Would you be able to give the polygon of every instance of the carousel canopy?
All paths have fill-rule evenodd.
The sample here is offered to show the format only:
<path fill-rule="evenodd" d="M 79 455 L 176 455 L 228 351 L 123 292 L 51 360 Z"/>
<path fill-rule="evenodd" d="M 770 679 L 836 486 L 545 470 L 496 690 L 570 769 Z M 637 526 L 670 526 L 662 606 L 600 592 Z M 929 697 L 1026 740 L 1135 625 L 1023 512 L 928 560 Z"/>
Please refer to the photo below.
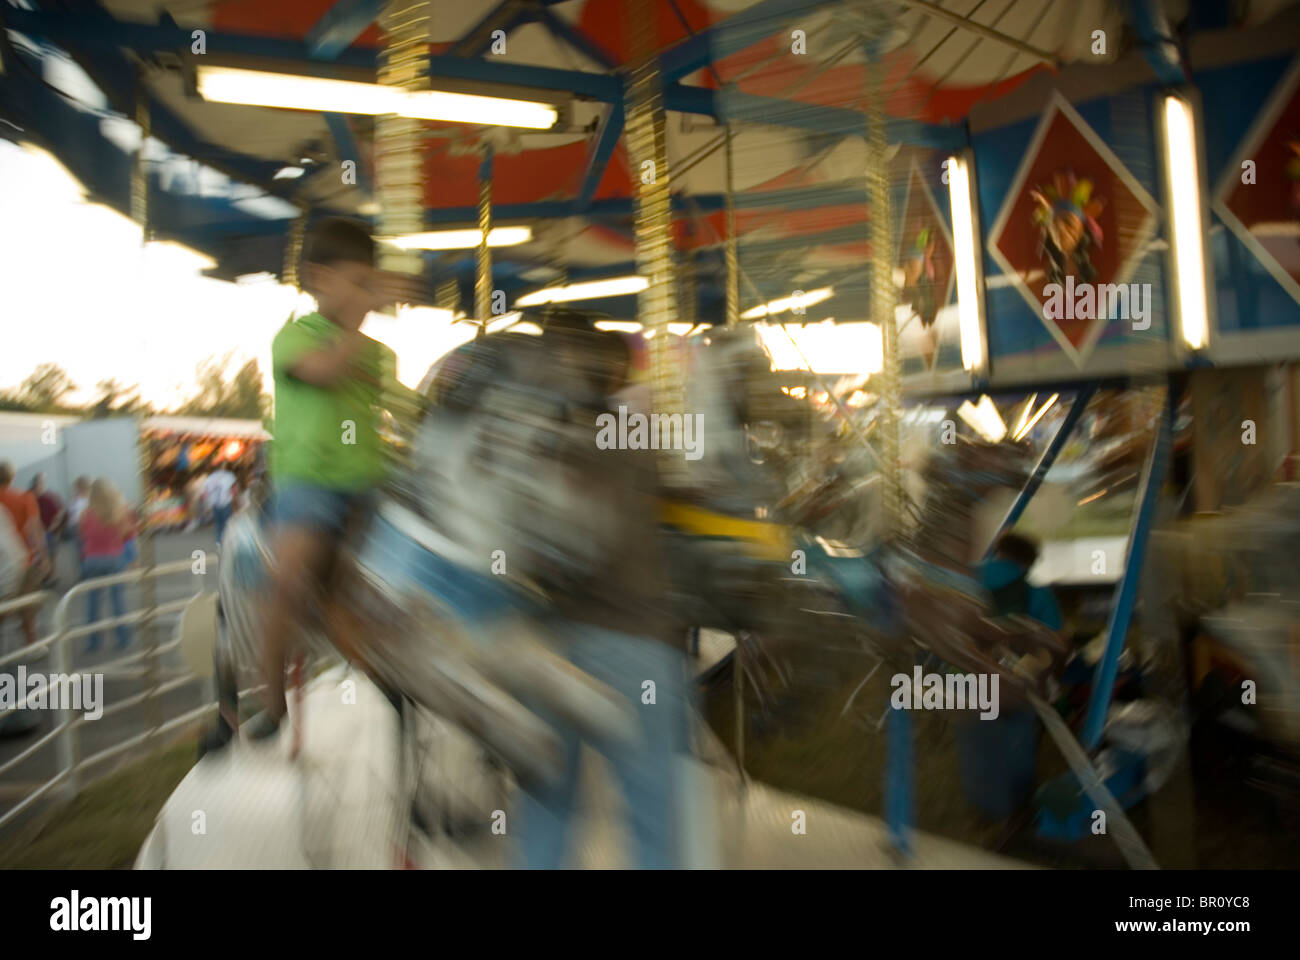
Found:
<path fill-rule="evenodd" d="M 735 134 L 734 194 L 741 255 L 756 280 L 741 292 L 745 309 L 790 292 L 791 278 L 813 290 L 827 263 L 839 266 L 867 258 L 869 210 L 862 176 L 869 158 L 863 116 L 868 96 L 883 103 L 891 149 L 931 150 L 939 157 L 968 143 L 966 120 L 975 105 L 1003 96 L 1038 72 L 1109 63 L 1144 49 L 1159 73 L 1161 28 L 1172 17 L 1212 30 L 1266 21 L 1291 0 L 1254 0 L 1230 24 L 1227 4 L 1148 0 L 1123 5 L 1107 0 L 927 0 L 841 4 L 819 0 L 663 0 L 648 25 L 662 85 L 677 257 L 690 268 L 701 321 L 721 316 L 726 170 L 722 131 L 729 122 Z M 247 70 L 367 83 L 376 81 L 381 4 L 372 0 L 222 0 L 33 1 L 0 12 L 4 81 L 0 87 L 0 134 L 49 146 L 102 202 L 129 211 L 132 158 L 140 146 L 136 102 L 149 102 L 149 219 L 154 232 L 213 256 L 221 277 L 283 271 L 289 226 L 300 213 L 375 216 L 373 115 L 234 104 L 199 95 L 218 70 Z M 529 228 L 493 251 L 493 284 L 514 299 L 543 287 L 635 273 L 634 210 L 637 171 L 630 170 L 624 134 L 624 81 L 633 58 L 626 4 L 617 0 L 467 0 L 431 4 L 429 84 L 434 90 L 533 101 L 555 108 L 555 122 L 545 130 L 429 120 L 423 123 L 424 217 L 428 231 L 475 227 L 484 147 L 492 146 L 493 225 Z M 473 301 L 474 250 L 427 251 L 431 295 L 454 279 L 463 310 Z M 592 305 L 616 316 L 631 316 L 636 298 L 623 295 Z M 339 174 L 348 162 L 355 166 L 355 183 Z M 1100 54 L 1094 37 L 1100 29 L 1109 38 Z"/>

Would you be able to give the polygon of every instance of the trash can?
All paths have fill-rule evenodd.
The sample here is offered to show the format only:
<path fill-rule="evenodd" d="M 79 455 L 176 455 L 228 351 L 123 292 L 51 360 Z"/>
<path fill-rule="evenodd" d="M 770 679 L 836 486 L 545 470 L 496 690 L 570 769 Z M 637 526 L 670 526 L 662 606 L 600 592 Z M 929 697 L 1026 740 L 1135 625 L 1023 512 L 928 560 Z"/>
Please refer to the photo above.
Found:
<path fill-rule="evenodd" d="M 1027 707 L 1001 713 L 997 718 L 982 720 L 977 716 L 961 716 L 954 725 L 960 772 L 964 795 L 969 805 L 983 816 L 996 821 L 1006 820 L 1030 801 L 1034 788 L 1038 746 L 1041 733 L 1040 721 L 1032 709 Z"/>

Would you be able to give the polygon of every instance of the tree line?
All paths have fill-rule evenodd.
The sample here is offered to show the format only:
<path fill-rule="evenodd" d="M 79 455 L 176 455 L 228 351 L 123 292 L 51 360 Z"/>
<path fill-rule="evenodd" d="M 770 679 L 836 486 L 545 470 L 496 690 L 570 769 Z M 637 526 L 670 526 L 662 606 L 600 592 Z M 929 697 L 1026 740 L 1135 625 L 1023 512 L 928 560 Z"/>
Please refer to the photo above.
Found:
<path fill-rule="evenodd" d="M 228 379 L 225 373 L 230 364 L 231 353 L 221 358 L 211 358 L 198 366 L 195 379 L 196 389 L 189 399 L 172 410 L 157 409 L 140 397 L 139 388 L 123 384 L 110 377 L 96 383 L 94 398 L 83 406 L 71 403 L 68 396 L 77 390 L 77 385 L 62 367 L 54 363 L 42 363 L 17 387 L 0 390 L 0 410 L 39 413 L 76 414 L 94 418 L 124 415 L 166 414 L 263 420 L 270 415 L 271 397 L 264 391 L 261 373 L 257 359 L 249 359 Z"/>

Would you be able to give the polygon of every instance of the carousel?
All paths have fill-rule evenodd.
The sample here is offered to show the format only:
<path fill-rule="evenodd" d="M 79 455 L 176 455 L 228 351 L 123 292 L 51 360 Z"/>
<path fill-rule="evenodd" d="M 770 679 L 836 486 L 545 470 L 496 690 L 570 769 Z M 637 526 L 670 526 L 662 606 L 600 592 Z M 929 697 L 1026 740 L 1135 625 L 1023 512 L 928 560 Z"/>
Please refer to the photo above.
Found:
<path fill-rule="evenodd" d="M 190 668 L 208 678 L 230 744 L 202 757 L 165 806 L 137 867 L 509 867 L 518 799 L 563 777 L 567 750 L 548 717 L 582 733 L 581 807 L 570 862 L 587 868 L 635 865 L 633 828 L 619 815 L 617 757 L 639 734 L 628 701 L 570 657 L 566 628 L 596 614 L 654 623 L 689 648 L 692 678 L 671 803 L 680 865 L 702 867 L 1026 867 L 1003 850 L 1012 833 L 1140 870 L 1185 861 L 1189 838 L 1130 816 L 1190 806 L 1194 705 L 1247 679 L 1266 689 L 1255 772 L 1284 812 L 1296 807 L 1294 583 L 1267 574 L 1284 537 L 1241 546 L 1232 582 L 1190 548 L 1187 517 L 1215 512 L 1218 543 L 1243 526 L 1295 529 L 1292 479 L 1300 286 L 1284 233 L 1232 179 L 1255 156 L 1294 228 L 1293 159 L 1272 149 L 1297 102 L 1294 6 L 1256 3 L 1238 20 L 1198 13 L 1179 26 L 1198 42 L 1192 53 L 1170 46 L 1166 3 L 1082 4 L 1097 29 L 1075 36 L 1073 6 L 1028 0 L 958 14 L 946 3 L 747 0 L 441 4 L 291 2 L 269 12 L 218 0 L 157 20 L 136 0 L 113 0 L 84 17 L 42 9 L 4 13 L 5 26 L 65 50 L 168 155 L 85 171 L 127 201 L 148 236 L 171 236 L 210 251 L 226 278 L 271 271 L 293 286 L 308 223 L 331 214 L 371 219 L 385 268 L 425 277 L 429 296 L 397 322 L 444 324 L 464 334 L 388 424 L 401 461 L 370 523 L 349 535 L 343 566 L 294 660 L 289 726 L 278 739 L 253 745 L 240 734 L 263 657 L 258 614 L 273 562 L 254 511 L 230 526 L 215 591 L 191 606 L 180 629 Z M 175 150 L 264 190 L 257 217 L 234 199 L 196 205 L 166 168 Z M 616 447 L 638 450 L 629 411 L 677 424 L 677 442 L 645 443 L 649 476 L 592 442 L 617 408 Z M 923 688 L 983 678 L 968 689 L 995 723 L 930 721 Z M 982 845 L 944 837 L 936 810 L 956 798 L 1003 828 Z M 861 754 L 802 756 L 789 744 L 829 723 Z M 832 766 L 864 785 L 807 792 L 779 774 Z M 1241 81 L 1268 103 L 1253 120 L 1224 106 Z M 945 787 L 926 756 L 942 739 L 960 767 Z M 1268 438 L 1215 453 L 1244 419 Z M 987 576 L 1032 548 L 1014 588 Z M 198 454 L 198 436 L 164 441 L 162 457 Z M 648 543 L 662 557 L 652 577 L 632 569 Z M 1034 761 L 1050 751 L 1054 775 L 1039 779 Z M 5 60 L 38 55 L 5 39 Z"/>

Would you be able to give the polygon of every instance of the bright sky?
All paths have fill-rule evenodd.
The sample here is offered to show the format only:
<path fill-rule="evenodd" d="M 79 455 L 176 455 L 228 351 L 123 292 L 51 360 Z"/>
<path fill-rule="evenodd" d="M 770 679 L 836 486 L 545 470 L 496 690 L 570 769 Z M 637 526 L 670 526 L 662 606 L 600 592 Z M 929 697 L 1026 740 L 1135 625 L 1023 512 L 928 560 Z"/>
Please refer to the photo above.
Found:
<path fill-rule="evenodd" d="M 270 393 L 269 342 L 293 309 L 311 310 L 312 299 L 274 281 L 235 284 L 200 276 L 200 270 L 211 263 L 205 256 L 171 244 L 142 249 L 140 229 L 129 219 L 104 205 L 86 203 L 80 183 L 51 155 L 36 148 L 0 142 L 0 221 L 5 227 L 0 233 L 0 313 L 7 333 L 0 355 L 0 390 L 19 385 L 42 361 L 60 364 L 79 387 L 73 401 L 90 401 L 100 380 L 112 378 L 129 387 L 139 385 L 142 398 L 167 409 L 193 394 L 195 370 L 204 360 L 234 351 L 229 374 L 250 357 L 258 360 Z M 397 352 L 399 378 L 409 386 L 417 385 L 432 362 L 475 333 L 469 323 L 452 324 L 446 312 L 423 308 L 405 311 L 395 319 L 372 314 L 363 330 Z"/>

